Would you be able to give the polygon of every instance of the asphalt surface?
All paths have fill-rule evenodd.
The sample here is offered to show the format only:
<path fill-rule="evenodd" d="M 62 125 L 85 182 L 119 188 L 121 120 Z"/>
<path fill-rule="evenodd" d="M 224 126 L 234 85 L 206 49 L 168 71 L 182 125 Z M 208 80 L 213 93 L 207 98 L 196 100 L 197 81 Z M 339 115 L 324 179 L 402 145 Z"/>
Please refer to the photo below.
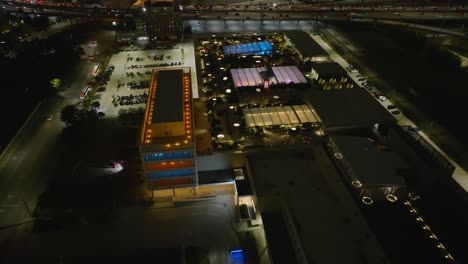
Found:
<path fill-rule="evenodd" d="M 60 142 L 60 135 L 64 126 L 60 119 L 60 112 L 63 107 L 68 104 L 77 103 L 80 90 L 86 82 L 86 77 L 89 73 L 93 65 L 83 61 L 79 66 L 74 79 L 62 94 L 42 101 L 12 141 L 0 158 L 0 226 L 6 226 L 20 223 L 30 220 L 30 216 L 25 205 L 33 212 L 37 204 L 38 197 L 43 191 L 46 186 L 48 180 L 56 167 L 60 154 L 64 149 Z M 46 120 L 49 115 L 53 116 L 52 120 Z"/>
<path fill-rule="evenodd" d="M 211 201 L 194 204 L 186 203 L 173 208 L 135 207 L 120 208 L 106 223 L 97 223 L 90 220 L 85 223 L 80 223 L 64 226 L 34 235 L 20 241 L 16 246 L 18 252 L 5 252 L 0 257 L 0 261 L 4 258 L 5 263 L 21 263 L 25 263 L 33 256 L 41 263 L 58 263 L 59 258 L 65 263 L 85 257 L 96 260 L 96 256 L 126 256 L 137 250 L 156 248 L 163 248 L 185 246 L 199 246 L 209 249 L 209 255 L 210 263 L 228 263 L 230 249 L 239 247 L 237 237 L 231 224 L 234 213 L 226 210 L 222 204 L 227 203 L 232 209 L 232 195 L 222 195 Z M 158 256 L 154 256 L 154 260 L 158 261 Z"/>
<path fill-rule="evenodd" d="M 69 102 L 61 98 L 53 98 L 42 103 L 32 115 L 29 121 L 15 139 L 0 161 L 0 226 L 10 225 L 27 221 L 30 217 L 24 204 L 25 202 L 31 211 L 34 211 L 39 196 L 44 190 L 54 168 L 63 149 L 60 142 L 60 134 L 64 126 L 59 117 L 60 110 Z M 47 121 L 47 115 L 54 115 L 54 120 Z"/>

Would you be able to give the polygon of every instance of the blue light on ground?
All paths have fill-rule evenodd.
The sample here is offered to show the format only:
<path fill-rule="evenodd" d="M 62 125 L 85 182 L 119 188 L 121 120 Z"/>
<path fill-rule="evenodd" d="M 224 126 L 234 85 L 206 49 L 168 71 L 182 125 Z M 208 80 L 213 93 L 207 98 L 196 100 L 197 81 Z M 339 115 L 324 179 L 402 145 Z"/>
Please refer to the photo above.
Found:
<path fill-rule="evenodd" d="M 232 250 L 230 253 L 231 259 L 231 263 L 236 264 L 243 264 L 244 262 L 244 255 L 243 250 L 239 249 L 240 250 Z"/>

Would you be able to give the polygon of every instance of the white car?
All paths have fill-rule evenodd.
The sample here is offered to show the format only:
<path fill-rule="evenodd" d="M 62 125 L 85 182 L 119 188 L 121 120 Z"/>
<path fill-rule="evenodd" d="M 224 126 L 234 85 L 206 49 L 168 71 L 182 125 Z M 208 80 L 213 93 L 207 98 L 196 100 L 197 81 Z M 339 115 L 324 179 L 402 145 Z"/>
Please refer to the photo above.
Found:
<path fill-rule="evenodd" d="M 46 121 L 51 121 L 53 119 L 53 115 L 48 115 L 46 119 L 48 120 Z"/>
<path fill-rule="evenodd" d="M 386 101 L 388 99 L 384 96 L 382 95 L 377 98 L 382 102 Z"/>

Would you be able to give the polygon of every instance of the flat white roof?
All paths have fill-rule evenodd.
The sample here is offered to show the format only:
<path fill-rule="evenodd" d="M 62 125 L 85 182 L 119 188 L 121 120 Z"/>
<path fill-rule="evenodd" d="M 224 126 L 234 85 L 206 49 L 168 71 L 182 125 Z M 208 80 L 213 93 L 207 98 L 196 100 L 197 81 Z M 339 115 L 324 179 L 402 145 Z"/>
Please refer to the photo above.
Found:
<path fill-rule="evenodd" d="M 294 105 L 292 106 L 280 106 L 272 107 L 250 108 L 243 109 L 243 113 L 245 118 L 246 123 L 248 127 L 261 126 L 286 125 L 305 123 L 309 122 L 314 123 L 319 122 L 317 118 L 313 114 L 311 109 L 306 105 Z"/>

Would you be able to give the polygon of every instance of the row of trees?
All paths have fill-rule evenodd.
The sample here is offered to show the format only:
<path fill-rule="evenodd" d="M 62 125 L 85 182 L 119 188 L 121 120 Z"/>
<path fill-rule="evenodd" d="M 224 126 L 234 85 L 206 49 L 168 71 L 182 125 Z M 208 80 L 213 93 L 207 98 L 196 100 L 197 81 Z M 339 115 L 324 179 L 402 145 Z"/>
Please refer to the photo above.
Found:
<path fill-rule="evenodd" d="M 101 112 L 98 113 L 95 109 L 88 110 L 80 109 L 74 105 L 68 105 L 63 108 L 61 112 L 60 119 L 65 123 L 70 126 L 81 124 L 86 121 L 94 121 L 103 116 L 104 114 Z"/>
<path fill-rule="evenodd" d="M 0 68 L 2 71 L 2 98 L 8 98 L 8 101 L 0 105 L 0 117 L 8 126 L 1 130 L 0 135 L 0 145 L 6 144 L 38 102 L 49 96 L 56 94 L 58 88 L 62 85 L 67 73 L 72 72 L 76 64 L 79 60 L 80 50 L 76 48 L 79 43 L 79 39 L 76 39 L 71 31 L 66 31 L 61 33 L 51 36 L 46 39 L 35 39 L 31 41 L 21 41 L 18 37 L 14 38 L 8 39 L 6 44 L 1 47 L 4 53 L 7 52 L 13 54 L 13 56 L 0 56 Z M 16 111 L 10 111 L 13 107 Z"/>

